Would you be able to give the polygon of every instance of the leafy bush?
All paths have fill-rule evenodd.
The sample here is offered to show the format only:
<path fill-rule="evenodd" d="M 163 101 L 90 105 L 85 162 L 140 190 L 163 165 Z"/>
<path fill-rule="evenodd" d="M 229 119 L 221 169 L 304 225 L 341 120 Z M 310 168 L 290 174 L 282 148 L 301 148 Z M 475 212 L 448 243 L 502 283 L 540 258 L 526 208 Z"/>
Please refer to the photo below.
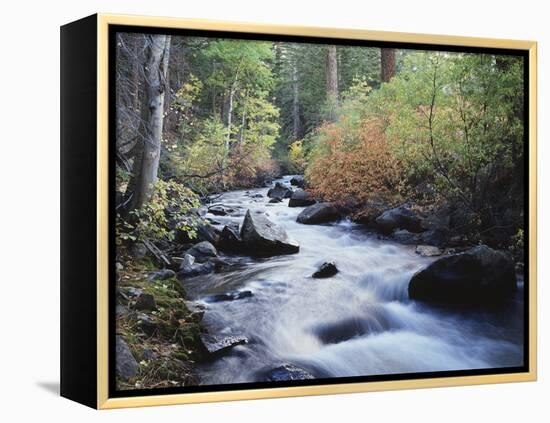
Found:
<path fill-rule="evenodd" d="M 192 211 L 200 205 L 198 198 L 192 191 L 177 182 L 158 180 L 154 192 L 153 198 L 140 209 L 131 211 L 127 219 L 123 219 L 120 215 L 117 215 L 116 224 L 116 239 L 118 244 L 127 241 L 141 241 L 147 239 L 152 241 L 165 240 L 173 240 L 175 235 L 174 230 L 180 230 L 186 233 L 192 239 L 196 237 L 196 230 L 200 219 Z"/>
<path fill-rule="evenodd" d="M 307 169 L 306 176 L 315 194 L 320 196 L 327 200 L 335 202 L 347 207 L 355 207 L 371 200 L 383 200 L 391 204 L 398 200 L 402 180 L 400 163 L 391 154 L 380 122 L 375 119 L 361 120 L 359 127 L 345 119 L 342 115 L 337 124 L 326 124 L 318 130 L 317 144 L 312 153 L 310 164 Z"/>

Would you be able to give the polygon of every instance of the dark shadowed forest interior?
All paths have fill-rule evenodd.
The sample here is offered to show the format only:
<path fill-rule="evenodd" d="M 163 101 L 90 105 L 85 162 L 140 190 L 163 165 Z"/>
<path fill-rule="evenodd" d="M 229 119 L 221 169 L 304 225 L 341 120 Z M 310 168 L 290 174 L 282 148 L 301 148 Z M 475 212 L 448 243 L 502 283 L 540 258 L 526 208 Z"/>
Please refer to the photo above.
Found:
<path fill-rule="evenodd" d="M 519 56 L 321 44 L 130 33 L 118 33 L 116 39 L 116 241 L 117 303 L 116 368 L 118 389 L 160 388 L 243 382 L 284 382 L 308 379 L 435 371 L 514 367 L 523 365 L 524 155 L 524 59 Z"/>

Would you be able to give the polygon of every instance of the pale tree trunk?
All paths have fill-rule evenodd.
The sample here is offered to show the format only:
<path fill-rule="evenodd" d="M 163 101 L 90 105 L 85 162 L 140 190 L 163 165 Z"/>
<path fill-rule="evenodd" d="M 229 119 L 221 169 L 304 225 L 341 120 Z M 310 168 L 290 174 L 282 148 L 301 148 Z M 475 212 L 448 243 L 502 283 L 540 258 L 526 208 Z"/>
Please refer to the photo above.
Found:
<path fill-rule="evenodd" d="M 134 51 L 133 49 L 134 57 L 132 63 L 132 75 L 133 97 L 133 109 L 137 112 L 139 109 L 140 100 L 139 97 L 140 66 L 139 59 L 139 52 L 140 44 L 138 39 L 134 39 Z"/>
<path fill-rule="evenodd" d="M 336 112 L 336 108 L 338 101 L 338 75 L 337 54 L 337 50 L 335 45 L 329 45 L 327 49 L 326 66 L 326 83 L 327 99 L 330 110 L 329 111 L 329 119 L 334 121 Z"/>
<path fill-rule="evenodd" d="M 134 162 L 132 179 L 128 186 L 133 188 L 133 195 L 129 210 L 139 209 L 151 199 L 157 177 L 161 148 L 167 68 L 170 46 L 170 36 L 162 35 L 147 35 L 147 44 L 146 60 L 144 64 L 144 94 L 141 111 L 142 125 L 142 136 L 141 147 L 137 153 Z"/>
<path fill-rule="evenodd" d="M 299 94 L 298 77 L 297 66 L 294 61 L 292 71 L 292 77 L 293 99 L 292 107 L 293 125 L 293 129 L 292 133 L 293 137 L 293 141 L 299 139 L 300 129 L 299 103 Z"/>
<path fill-rule="evenodd" d="M 396 51 L 395 49 L 387 48 L 381 48 L 381 82 L 388 82 L 395 76 L 396 70 L 396 58 L 395 60 Z"/>

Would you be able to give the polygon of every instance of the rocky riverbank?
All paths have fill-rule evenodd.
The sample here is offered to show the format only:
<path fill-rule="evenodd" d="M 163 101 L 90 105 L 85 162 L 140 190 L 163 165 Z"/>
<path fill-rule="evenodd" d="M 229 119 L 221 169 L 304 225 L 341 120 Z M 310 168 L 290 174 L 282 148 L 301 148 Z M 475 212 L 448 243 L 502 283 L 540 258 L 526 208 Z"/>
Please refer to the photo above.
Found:
<path fill-rule="evenodd" d="M 117 373 L 120 386 L 124 388 L 142 388 L 180 386 L 202 383 L 195 366 L 221 359 L 235 348 L 250 343 L 249 335 L 231 327 L 221 333 L 211 333 L 203 320 L 208 305 L 249 299 L 255 296 L 254 291 L 243 289 L 229 290 L 210 295 L 199 301 L 189 301 L 186 287 L 189 281 L 215 274 L 236 274 L 247 267 L 249 260 L 265 260 L 270 257 L 300 254 L 300 245 L 283 226 L 271 219 L 268 212 L 239 204 L 215 203 L 205 205 L 195 212 L 203 218 L 195 240 L 177 233 L 174 241 L 158 245 L 165 263 L 153 263 L 151 256 L 135 247 L 127 249 L 133 253 L 121 257 L 118 270 L 117 313 Z M 244 193 L 251 205 L 262 204 L 299 209 L 295 222 L 306 228 L 311 225 L 330 225 L 340 221 L 353 221 L 374 234 L 378 239 L 414 246 L 417 256 L 429 262 L 410 277 L 407 285 L 408 299 L 421 302 L 483 307 L 500 303 L 513 297 L 517 289 L 517 279 L 513 261 L 508 254 L 483 246 L 475 247 L 453 234 L 449 216 L 441 211 L 428 211 L 410 204 L 389 208 L 376 203 L 351 212 L 316 198 L 306 190 L 303 178 L 295 177 L 287 184 L 276 182 L 265 195 L 255 191 Z M 310 372 L 289 363 L 262 370 L 262 380 L 284 380 L 313 377 Z M 310 274 L 312 279 L 331 279 L 340 274 L 338 261 L 322 261 Z M 345 335 L 351 327 L 347 322 L 337 330 L 324 330 L 320 339 L 349 339 Z M 353 322 L 350 337 L 370 332 L 364 326 L 358 333 Z"/>

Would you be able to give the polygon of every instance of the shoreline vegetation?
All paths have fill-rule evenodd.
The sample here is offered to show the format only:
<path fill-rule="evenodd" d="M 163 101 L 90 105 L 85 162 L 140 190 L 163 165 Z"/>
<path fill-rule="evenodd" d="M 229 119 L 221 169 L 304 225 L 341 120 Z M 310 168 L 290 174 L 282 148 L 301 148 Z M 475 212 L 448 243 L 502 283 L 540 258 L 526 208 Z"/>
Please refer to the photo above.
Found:
<path fill-rule="evenodd" d="M 213 336 L 203 322 L 205 303 L 190 301 L 184 286 L 189 278 L 240 269 L 243 257 L 263 258 L 300 252 L 300 245 L 266 216 L 245 209 L 240 227 L 219 224 L 215 218 L 242 212 L 218 200 L 224 192 L 238 189 L 269 188 L 265 196 L 253 189 L 248 196 L 303 209 L 296 220 L 303 225 L 321 225 L 349 219 L 380 239 L 415 246 L 417 255 L 435 260 L 412 277 L 408 287 L 409 299 L 455 307 L 483 307 L 507 301 L 517 290 L 517 276 L 523 265 L 523 67 L 521 57 L 268 42 L 120 33 L 117 39 L 117 67 L 116 268 L 117 272 L 116 341 L 117 389 L 148 389 L 201 384 L 196 365 L 223 357 L 235 346 L 250 342 L 245 336 Z M 264 376 L 266 380 L 308 379 L 314 376 L 288 363 Z M 217 294 L 208 301 L 233 301 L 252 295 L 248 290 Z M 312 277 L 329 278 L 338 273 L 337 263 L 325 262 Z M 295 175 L 285 183 L 275 181 L 283 175 Z"/>

